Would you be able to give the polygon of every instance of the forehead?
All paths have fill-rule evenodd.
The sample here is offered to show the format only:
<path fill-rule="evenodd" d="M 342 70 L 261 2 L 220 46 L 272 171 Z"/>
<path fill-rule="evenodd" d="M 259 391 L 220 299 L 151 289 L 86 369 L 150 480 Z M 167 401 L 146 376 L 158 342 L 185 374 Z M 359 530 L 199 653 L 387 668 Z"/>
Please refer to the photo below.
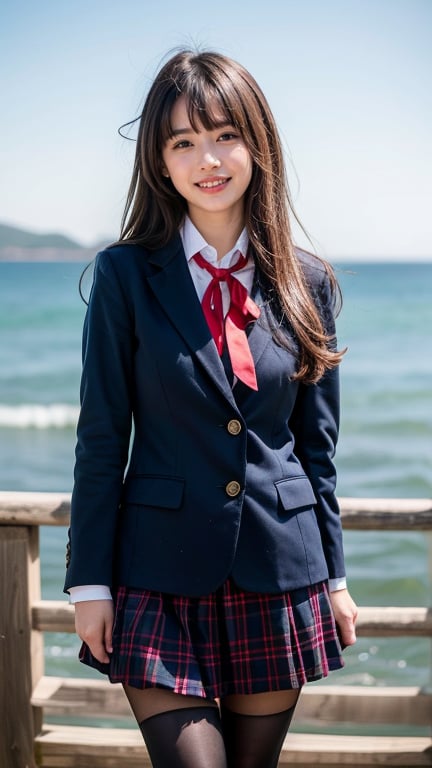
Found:
<path fill-rule="evenodd" d="M 170 117 L 170 133 L 182 129 L 192 130 L 198 132 L 204 129 L 210 130 L 222 125 L 232 124 L 233 118 L 223 106 L 216 96 L 212 96 L 207 102 L 204 108 L 198 105 L 194 105 L 185 95 L 181 95 L 176 100 L 171 110 Z"/>

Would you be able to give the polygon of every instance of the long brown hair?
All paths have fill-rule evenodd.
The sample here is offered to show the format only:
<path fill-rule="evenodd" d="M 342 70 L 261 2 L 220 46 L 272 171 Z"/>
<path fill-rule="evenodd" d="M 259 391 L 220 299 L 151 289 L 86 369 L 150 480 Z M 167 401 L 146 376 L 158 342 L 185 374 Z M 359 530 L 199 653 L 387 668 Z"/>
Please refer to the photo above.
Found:
<path fill-rule="evenodd" d="M 264 94 L 250 73 L 239 64 L 223 55 L 211 51 L 197 52 L 182 50 L 171 57 L 160 70 L 149 91 L 140 117 L 134 166 L 122 222 L 120 240 L 145 245 L 149 250 L 165 245 L 176 233 L 187 211 L 187 203 L 162 172 L 162 152 L 165 142 L 172 136 L 171 119 L 172 106 L 180 95 L 185 95 L 191 127 L 212 130 L 220 123 L 220 111 L 240 133 L 251 155 L 253 162 L 252 178 L 245 196 L 245 223 L 258 268 L 275 300 L 283 319 L 281 327 L 273 331 L 281 345 L 290 347 L 289 337 L 280 330 L 285 325 L 289 325 L 295 337 L 298 348 L 299 365 L 295 378 L 313 384 L 329 369 L 338 366 L 344 352 L 334 349 L 331 336 L 320 313 L 320 306 L 311 294 L 304 271 L 293 246 L 290 223 L 290 213 L 295 215 L 289 193 L 281 143 L 273 116 Z M 325 262 L 316 258 L 327 273 L 335 309 L 340 293 L 332 268 Z"/>

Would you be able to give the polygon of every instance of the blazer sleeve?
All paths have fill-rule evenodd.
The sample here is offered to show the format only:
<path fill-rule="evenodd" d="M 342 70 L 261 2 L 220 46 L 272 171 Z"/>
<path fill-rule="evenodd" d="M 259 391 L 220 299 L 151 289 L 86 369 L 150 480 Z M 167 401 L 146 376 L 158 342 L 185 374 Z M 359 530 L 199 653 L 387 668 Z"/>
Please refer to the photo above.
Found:
<path fill-rule="evenodd" d="M 132 314 L 108 251 L 103 251 L 96 256 L 93 284 L 83 328 L 83 366 L 80 391 L 81 407 L 77 430 L 76 458 L 71 508 L 71 521 L 68 546 L 69 552 L 65 591 L 70 587 L 88 584 L 112 585 L 113 552 L 124 474 L 127 462 L 132 419 L 132 382 L 134 333 Z"/>
<path fill-rule="evenodd" d="M 312 485 L 317 501 L 315 509 L 321 536 L 323 549 L 331 579 L 345 576 L 342 529 L 339 506 L 336 496 L 336 469 L 333 461 L 338 437 L 340 408 L 339 375 L 338 367 L 327 371 L 316 384 L 300 384 L 290 423 L 295 439 L 295 451 Z M 333 309 L 334 302 L 328 277 L 326 273 L 314 293 L 327 334 L 332 337 L 331 346 L 336 347 L 335 325 Z"/>

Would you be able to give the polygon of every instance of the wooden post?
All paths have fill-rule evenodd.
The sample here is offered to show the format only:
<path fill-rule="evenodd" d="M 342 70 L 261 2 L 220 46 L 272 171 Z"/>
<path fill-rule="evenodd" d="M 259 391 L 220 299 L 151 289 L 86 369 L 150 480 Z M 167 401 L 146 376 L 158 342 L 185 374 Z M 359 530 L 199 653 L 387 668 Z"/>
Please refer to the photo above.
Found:
<path fill-rule="evenodd" d="M 425 533 L 428 547 L 428 561 L 429 583 L 429 593 L 428 606 L 432 609 L 432 531 L 429 530 Z M 429 671 L 428 690 L 432 692 L 432 635 L 431 633 L 430 642 L 430 646 L 429 650 L 430 658 Z M 432 722 L 431 724 L 431 736 L 432 734 Z"/>
<path fill-rule="evenodd" d="M 0 526 L 0 765 L 4 768 L 36 768 L 34 757 L 34 732 L 40 725 L 39 710 L 34 718 L 30 701 L 33 688 L 43 672 L 43 641 L 40 633 L 31 631 L 31 602 L 40 596 L 38 527 L 23 527 Z"/>

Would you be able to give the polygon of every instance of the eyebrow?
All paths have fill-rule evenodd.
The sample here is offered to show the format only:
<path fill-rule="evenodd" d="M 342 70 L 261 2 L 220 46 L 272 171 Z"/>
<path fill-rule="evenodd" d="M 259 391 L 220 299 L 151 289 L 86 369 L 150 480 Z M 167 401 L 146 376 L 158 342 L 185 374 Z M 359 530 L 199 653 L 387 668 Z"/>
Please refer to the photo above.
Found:
<path fill-rule="evenodd" d="M 189 127 L 181 128 L 174 129 L 170 131 L 170 138 L 174 138 L 180 135 L 193 133 L 197 133 L 190 125 Z M 228 127 L 235 127 L 230 123 L 225 120 L 214 125 L 213 130 L 219 130 Z"/>

